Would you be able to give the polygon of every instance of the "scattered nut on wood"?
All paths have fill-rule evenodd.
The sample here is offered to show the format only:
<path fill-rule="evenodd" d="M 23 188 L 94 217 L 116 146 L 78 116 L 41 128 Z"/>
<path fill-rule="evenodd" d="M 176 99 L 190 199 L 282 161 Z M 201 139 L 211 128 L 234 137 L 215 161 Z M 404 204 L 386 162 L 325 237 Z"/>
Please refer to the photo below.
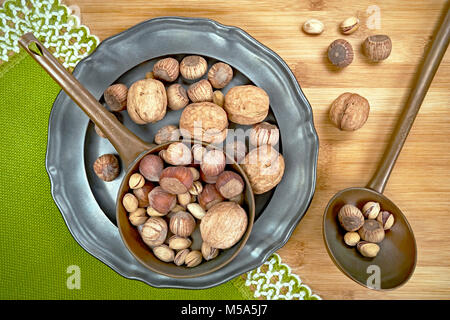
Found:
<path fill-rule="evenodd" d="M 354 131 L 360 129 L 366 122 L 369 116 L 370 108 L 369 102 L 363 97 L 359 95 L 354 93 L 349 93 L 347 92 L 340 95 L 332 104 L 329 114 L 330 119 L 335 125 L 335 126 L 341 130 L 348 131 Z"/>
<path fill-rule="evenodd" d="M 324 30 L 324 25 L 320 20 L 316 19 L 310 19 L 306 21 L 305 21 L 302 28 L 305 33 L 313 35 L 317 35 L 321 34 Z"/>
<path fill-rule="evenodd" d="M 374 62 L 378 62 L 384 60 L 388 58 L 391 52 L 392 48 L 392 42 L 388 35 L 373 35 L 368 37 L 367 37 L 363 44 L 364 53 L 370 60 Z"/>
<path fill-rule="evenodd" d="M 331 63 L 336 66 L 340 68 L 346 67 L 352 63 L 354 55 L 353 49 L 350 43 L 343 39 L 338 39 L 333 41 L 328 48 L 328 58 Z"/>

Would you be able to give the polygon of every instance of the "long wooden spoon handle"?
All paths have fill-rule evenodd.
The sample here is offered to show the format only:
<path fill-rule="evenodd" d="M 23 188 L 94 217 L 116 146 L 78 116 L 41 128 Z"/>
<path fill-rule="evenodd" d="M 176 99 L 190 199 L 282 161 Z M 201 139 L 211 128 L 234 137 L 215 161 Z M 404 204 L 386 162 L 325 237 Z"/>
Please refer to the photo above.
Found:
<path fill-rule="evenodd" d="M 372 189 L 382 194 L 392 170 L 405 142 L 408 135 L 430 85 L 442 59 L 449 44 L 450 34 L 450 12 L 448 9 L 445 18 L 425 59 L 420 71 L 417 75 L 417 79 L 414 87 L 411 92 L 394 132 L 377 170 L 372 179 L 368 184 L 368 188 Z"/>
<path fill-rule="evenodd" d="M 71 98 L 102 131 L 116 149 L 125 165 L 127 167 L 144 151 L 149 149 L 151 146 L 140 139 L 124 126 L 109 112 L 98 101 L 72 74 L 68 72 L 44 46 L 36 39 L 32 33 L 26 33 L 19 39 L 19 43 L 34 59 L 60 86 Z"/>

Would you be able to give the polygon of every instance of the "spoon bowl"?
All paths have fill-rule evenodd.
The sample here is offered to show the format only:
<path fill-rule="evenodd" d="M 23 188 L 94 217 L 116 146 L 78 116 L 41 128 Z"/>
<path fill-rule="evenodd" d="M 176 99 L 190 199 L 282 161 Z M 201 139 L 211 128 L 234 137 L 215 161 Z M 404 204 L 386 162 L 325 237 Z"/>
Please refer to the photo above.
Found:
<path fill-rule="evenodd" d="M 379 290 L 387 290 L 399 287 L 408 281 L 414 271 L 417 260 L 417 250 L 415 238 L 410 225 L 400 209 L 390 200 L 382 194 L 368 188 L 347 188 L 339 192 L 331 199 L 326 208 L 323 220 L 323 236 L 329 254 L 336 266 L 350 278 L 363 286 Z M 338 219 L 338 212 L 344 204 L 351 204 L 361 208 L 368 201 L 374 201 L 380 203 L 382 210 L 388 211 L 393 214 L 395 222 L 392 228 L 386 231 L 385 239 L 379 245 L 381 250 L 375 258 L 365 258 L 353 247 L 347 245 L 344 241 L 345 230 L 340 225 Z M 373 276 L 375 270 L 379 271 L 379 283 Z"/>

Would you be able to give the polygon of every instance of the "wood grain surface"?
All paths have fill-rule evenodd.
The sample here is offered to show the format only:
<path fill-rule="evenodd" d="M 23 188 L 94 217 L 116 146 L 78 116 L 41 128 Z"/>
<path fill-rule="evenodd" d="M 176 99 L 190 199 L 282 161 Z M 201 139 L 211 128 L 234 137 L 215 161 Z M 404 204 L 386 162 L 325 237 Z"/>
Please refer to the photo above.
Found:
<path fill-rule="evenodd" d="M 310 208 L 286 245 L 278 251 L 282 258 L 304 282 L 325 299 L 413 299 L 450 298 L 450 108 L 450 50 L 446 53 L 386 188 L 385 194 L 401 208 L 410 222 L 415 233 L 418 247 L 418 261 L 415 273 L 407 284 L 393 291 L 379 292 L 367 289 L 353 282 L 337 269 L 327 254 L 322 238 L 322 216 L 327 202 L 339 190 L 353 186 L 365 186 L 373 174 L 412 86 L 412 82 L 443 11 L 448 9 L 448 3 L 443 0 L 415 1 L 379 1 L 305 0 L 173 1 L 123 0 L 119 1 L 65 0 L 65 4 L 79 6 L 82 23 L 86 25 L 102 40 L 147 19 L 160 16 L 208 17 L 224 24 L 238 26 L 279 54 L 290 66 L 313 108 L 315 125 L 319 135 L 320 145 L 316 192 Z M 331 102 L 342 92 L 356 92 L 370 101 L 371 111 L 368 121 L 363 128 L 355 132 L 340 132 L 328 121 L 328 112 Z M 376 33 L 389 34 L 393 43 L 392 55 L 381 64 L 370 64 L 361 52 L 361 44 L 367 36 Z M 344 70 L 336 71 L 327 61 L 326 54 L 327 46 L 336 38 L 346 38 L 355 48 L 355 61 Z M 301 26 L 308 18 L 317 18 L 325 22 L 326 30 L 321 36 L 309 36 L 301 31 Z M 340 35 L 338 28 L 340 22 L 351 15 L 357 15 L 362 22 L 359 30 L 350 36 Z M 381 25 L 379 30 L 369 28 L 366 23 L 375 17 L 366 10 L 373 5 L 378 5 Z"/>

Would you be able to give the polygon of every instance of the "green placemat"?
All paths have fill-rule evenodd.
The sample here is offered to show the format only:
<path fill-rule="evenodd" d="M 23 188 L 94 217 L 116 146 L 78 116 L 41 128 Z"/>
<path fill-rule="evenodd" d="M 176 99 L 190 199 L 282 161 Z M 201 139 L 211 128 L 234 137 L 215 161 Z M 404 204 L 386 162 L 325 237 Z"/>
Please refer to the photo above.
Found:
<path fill-rule="evenodd" d="M 2 125 L 0 163 L 0 190 L 2 197 L 0 207 L 0 255 L 0 299 L 318 299 L 297 275 L 291 273 L 290 268 L 281 262 L 281 258 L 275 254 L 261 267 L 214 288 L 202 290 L 157 289 L 135 280 L 129 280 L 119 275 L 107 266 L 84 251 L 72 237 L 50 194 L 50 184 L 45 168 L 45 157 L 49 114 L 54 100 L 60 89 L 46 73 L 23 51 L 18 52 L 17 39 L 22 33 L 32 31 L 53 52 L 68 69 L 72 69 L 80 59 L 95 49 L 99 39 L 89 34 L 88 28 L 80 25 L 77 18 L 69 14 L 69 10 L 56 0 L 16 0 L 5 2 L 0 12 L 0 102 L 3 110 L 0 115 Z M 73 39 L 77 39 L 83 46 L 73 47 Z"/>

